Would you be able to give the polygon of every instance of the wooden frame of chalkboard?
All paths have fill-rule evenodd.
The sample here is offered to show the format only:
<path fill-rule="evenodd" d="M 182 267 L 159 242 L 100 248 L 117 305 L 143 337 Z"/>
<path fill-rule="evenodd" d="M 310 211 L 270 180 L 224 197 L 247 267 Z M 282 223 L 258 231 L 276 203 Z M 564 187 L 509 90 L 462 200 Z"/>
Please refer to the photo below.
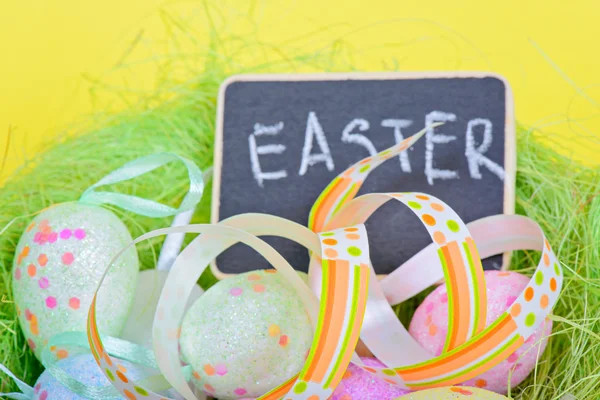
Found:
<path fill-rule="evenodd" d="M 514 214 L 515 206 L 516 150 L 515 123 L 513 99 L 511 88 L 505 78 L 494 73 L 482 72 L 400 72 L 364 73 L 329 73 L 307 74 L 246 74 L 233 76 L 224 81 L 219 90 L 214 152 L 214 160 L 211 223 L 219 223 L 220 214 L 221 176 L 223 164 L 223 143 L 225 108 L 225 97 L 227 89 L 232 83 L 241 82 L 283 82 L 340 81 L 350 80 L 367 81 L 397 80 L 441 79 L 464 78 L 494 78 L 500 80 L 504 85 L 505 90 L 504 163 L 504 214 Z M 218 267 L 216 258 L 211 264 L 211 270 L 218 279 L 223 279 L 234 274 L 222 272 Z M 501 270 L 505 270 L 509 267 L 511 252 L 503 253 Z M 386 274 L 378 274 L 380 278 Z"/>

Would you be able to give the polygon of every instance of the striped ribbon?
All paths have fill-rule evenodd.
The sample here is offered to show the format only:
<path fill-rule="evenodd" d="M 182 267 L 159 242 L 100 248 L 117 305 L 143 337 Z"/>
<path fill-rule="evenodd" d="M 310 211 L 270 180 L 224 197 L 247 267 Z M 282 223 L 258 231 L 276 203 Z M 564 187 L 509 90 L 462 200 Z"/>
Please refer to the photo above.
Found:
<path fill-rule="evenodd" d="M 259 399 L 264 400 L 288 399 L 299 400 L 317 400 L 329 398 L 351 362 L 392 384 L 411 389 L 423 389 L 460 383 L 492 368 L 507 357 L 528 338 L 543 321 L 556 302 L 562 285 L 562 269 L 538 225 L 525 217 L 495 220 L 500 244 L 489 247 L 485 240 L 486 255 L 515 249 L 513 237 L 530 238 L 525 248 L 542 251 L 542 257 L 531 282 L 510 308 L 489 327 L 485 327 L 487 303 L 483 270 L 477 245 L 468 228 L 448 205 L 433 196 L 421 193 L 370 194 L 354 198 L 369 173 L 382 163 L 406 150 L 424 134 L 424 130 L 393 147 L 359 162 L 338 176 L 319 197 L 311 211 L 308 228 L 274 216 L 251 214 L 236 216 L 215 225 L 192 225 L 160 229 L 141 236 L 115 256 L 111 265 L 128 248 L 144 240 L 171 233 L 201 233 L 176 259 L 169 274 L 159 301 L 153 327 L 154 351 L 157 363 L 166 380 L 187 400 L 196 399 L 180 369 L 178 346 L 179 325 L 185 311 L 184 307 L 195 283 L 211 260 L 235 243 L 241 242 L 255 249 L 288 280 L 302 300 L 316 329 L 310 353 L 301 372 Z M 427 354 L 410 336 L 395 317 L 387 300 L 391 293 L 376 280 L 370 260 L 367 233 L 363 224 L 378 207 L 393 199 L 407 207 L 420 219 L 432 238 L 433 244 L 424 250 L 426 257 L 434 256 L 448 289 L 449 328 L 444 349 L 437 358 Z M 98 331 L 95 309 L 96 296 L 89 310 L 88 333 L 90 347 L 99 365 L 116 388 L 128 399 L 166 399 L 123 374 L 114 380 L 116 365 L 106 350 Z M 317 284 L 312 292 L 284 258 L 258 236 L 281 236 L 304 245 L 311 253 L 310 276 Z M 387 366 L 381 369 L 364 366 L 353 351 L 360 337 Z M 400 282 L 427 281 L 418 271 L 414 276 L 398 275 Z M 416 283 L 410 290 L 417 291 L 426 288 Z"/>

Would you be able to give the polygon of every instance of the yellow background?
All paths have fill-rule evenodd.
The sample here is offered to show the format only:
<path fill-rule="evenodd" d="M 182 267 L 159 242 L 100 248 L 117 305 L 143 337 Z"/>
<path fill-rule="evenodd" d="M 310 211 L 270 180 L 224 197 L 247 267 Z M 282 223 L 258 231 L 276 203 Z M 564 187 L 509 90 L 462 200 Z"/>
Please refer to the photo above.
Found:
<path fill-rule="evenodd" d="M 527 124 L 542 127 L 548 135 L 548 142 L 565 153 L 587 163 L 599 163 L 600 101 L 600 7 L 596 0 L 566 1 L 551 0 L 457 1 L 438 0 L 418 1 L 381 0 L 360 1 L 348 0 L 257 1 L 229 0 L 216 2 L 218 6 L 196 1 L 114 0 L 9 1 L 0 2 L 0 151 L 9 150 L 0 177 L 0 183 L 26 158 L 34 154 L 42 144 L 53 141 L 65 127 L 71 127 L 84 116 L 101 109 L 117 110 L 125 106 L 107 91 L 91 90 L 96 80 L 135 90 L 152 90 L 156 72 L 151 61 L 178 50 L 164 39 L 184 22 L 190 35 L 186 45 L 207 43 L 207 11 L 220 30 L 245 34 L 261 41 L 297 51 L 331 51 L 334 42 L 333 51 L 353 55 L 349 63 L 365 70 L 488 70 L 503 74 L 509 81 L 514 91 L 517 120 Z"/>

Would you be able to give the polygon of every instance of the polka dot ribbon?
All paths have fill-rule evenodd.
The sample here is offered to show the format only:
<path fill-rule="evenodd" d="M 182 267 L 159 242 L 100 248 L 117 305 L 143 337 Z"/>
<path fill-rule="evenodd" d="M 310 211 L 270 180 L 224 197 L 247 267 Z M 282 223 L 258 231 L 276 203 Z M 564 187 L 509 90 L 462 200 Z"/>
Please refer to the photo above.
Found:
<path fill-rule="evenodd" d="M 260 214 L 242 214 L 213 225 L 192 225 L 160 229 L 141 236 L 116 255 L 112 263 L 130 247 L 144 240 L 172 233 L 201 233 L 177 258 L 170 271 L 158 304 L 153 326 L 153 341 L 155 358 L 165 379 L 187 400 L 197 399 L 182 373 L 178 345 L 185 304 L 195 283 L 211 260 L 235 243 L 244 243 L 258 252 L 286 278 L 302 300 L 316 331 L 306 364 L 299 374 L 263 396 L 261 400 L 289 399 L 316 400 L 329 398 L 351 362 L 392 384 L 415 390 L 457 384 L 489 370 L 513 353 L 541 324 L 556 302 L 562 283 L 562 270 L 539 226 L 528 218 L 519 216 L 496 216 L 477 221 L 467 226 L 447 204 L 432 196 L 420 193 L 369 194 L 354 198 L 367 177 L 378 165 L 406 150 L 424 134 L 424 130 L 393 147 L 361 161 L 342 173 L 325 190 L 311 210 L 308 228 L 278 217 Z M 432 238 L 432 244 L 380 282 L 376 277 L 370 260 L 367 233 L 363 224 L 377 209 L 388 201 L 396 201 L 408 208 L 420 219 Z M 510 308 L 489 326 L 485 327 L 487 303 L 481 258 L 515 249 L 541 250 L 542 256 L 532 280 Z M 449 327 L 443 352 L 437 358 L 428 353 L 411 337 L 392 311 L 391 306 L 408 298 L 440 280 L 444 280 L 448 290 Z M 98 290 L 89 311 L 88 334 L 91 350 L 98 364 L 115 387 L 128 399 L 166 399 L 122 374 L 118 375 L 115 363 L 105 349 L 98 331 L 95 306 Z M 307 286 L 284 258 L 258 236 L 283 236 L 304 246 L 312 253 L 309 273 L 312 290 Z M 367 347 L 388 366 L 382 368 L 364 366 L 354 352 L 359 336 Z M 203 389 L 210 394 L 212 388 L 208 385 Z"/>

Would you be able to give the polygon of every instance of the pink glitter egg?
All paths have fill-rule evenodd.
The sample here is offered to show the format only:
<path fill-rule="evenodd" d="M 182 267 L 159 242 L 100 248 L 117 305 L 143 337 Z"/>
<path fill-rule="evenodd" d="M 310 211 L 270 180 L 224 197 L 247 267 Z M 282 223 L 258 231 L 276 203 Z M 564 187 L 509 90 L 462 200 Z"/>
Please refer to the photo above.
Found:
<path fill-rule="evenodd" d="M 391 400 L 409 392 L 386 382 L 355 365 L 350 364 L 342 380 L 329 400 Z M 361 358 L 365 366 L 376 367 L 386 367 L 375 358 L 366 358 Z"/>
<path fill-rule="evenodd" d="M 482 388 L 503 394 L 508 392 L 508 386 L 515 387 L 525 379 L 536 365 L 538 357 L 542 354 L 547 344 L 547 339 L 552 329 L 552 322 L 547 319 L 524 344 L 506 359 L 493 368 L 478 376 L 463 383 L 464 385 Z M 436 356 L 441 354 L 446 338 L 448 322 L 448 297 L 446 287 L 442 285 L 434 290 L 417 309 L 410 324 L 409 331 L 419 344 Z M 516 272 L 502 271 L 486 271 L 484 275 L 486 280 L 486 291 L 488 301 L 486 327 L 494 322 L 502 313 L 506 311 L 522 292 L 531 279 Z"/>
<path fill-rule="evenodd" d="M 411 392 L 390 384 L 371 374 L 354 364 L 350 364 L 342 380 L 329 400 L 392 400 Z M 366 366 L 375 367 L 386 367 L 375 358 L 364 357 L 360 358 Z M 256 400 L 251 398 L 245 398 L 239 400 Z"/>

